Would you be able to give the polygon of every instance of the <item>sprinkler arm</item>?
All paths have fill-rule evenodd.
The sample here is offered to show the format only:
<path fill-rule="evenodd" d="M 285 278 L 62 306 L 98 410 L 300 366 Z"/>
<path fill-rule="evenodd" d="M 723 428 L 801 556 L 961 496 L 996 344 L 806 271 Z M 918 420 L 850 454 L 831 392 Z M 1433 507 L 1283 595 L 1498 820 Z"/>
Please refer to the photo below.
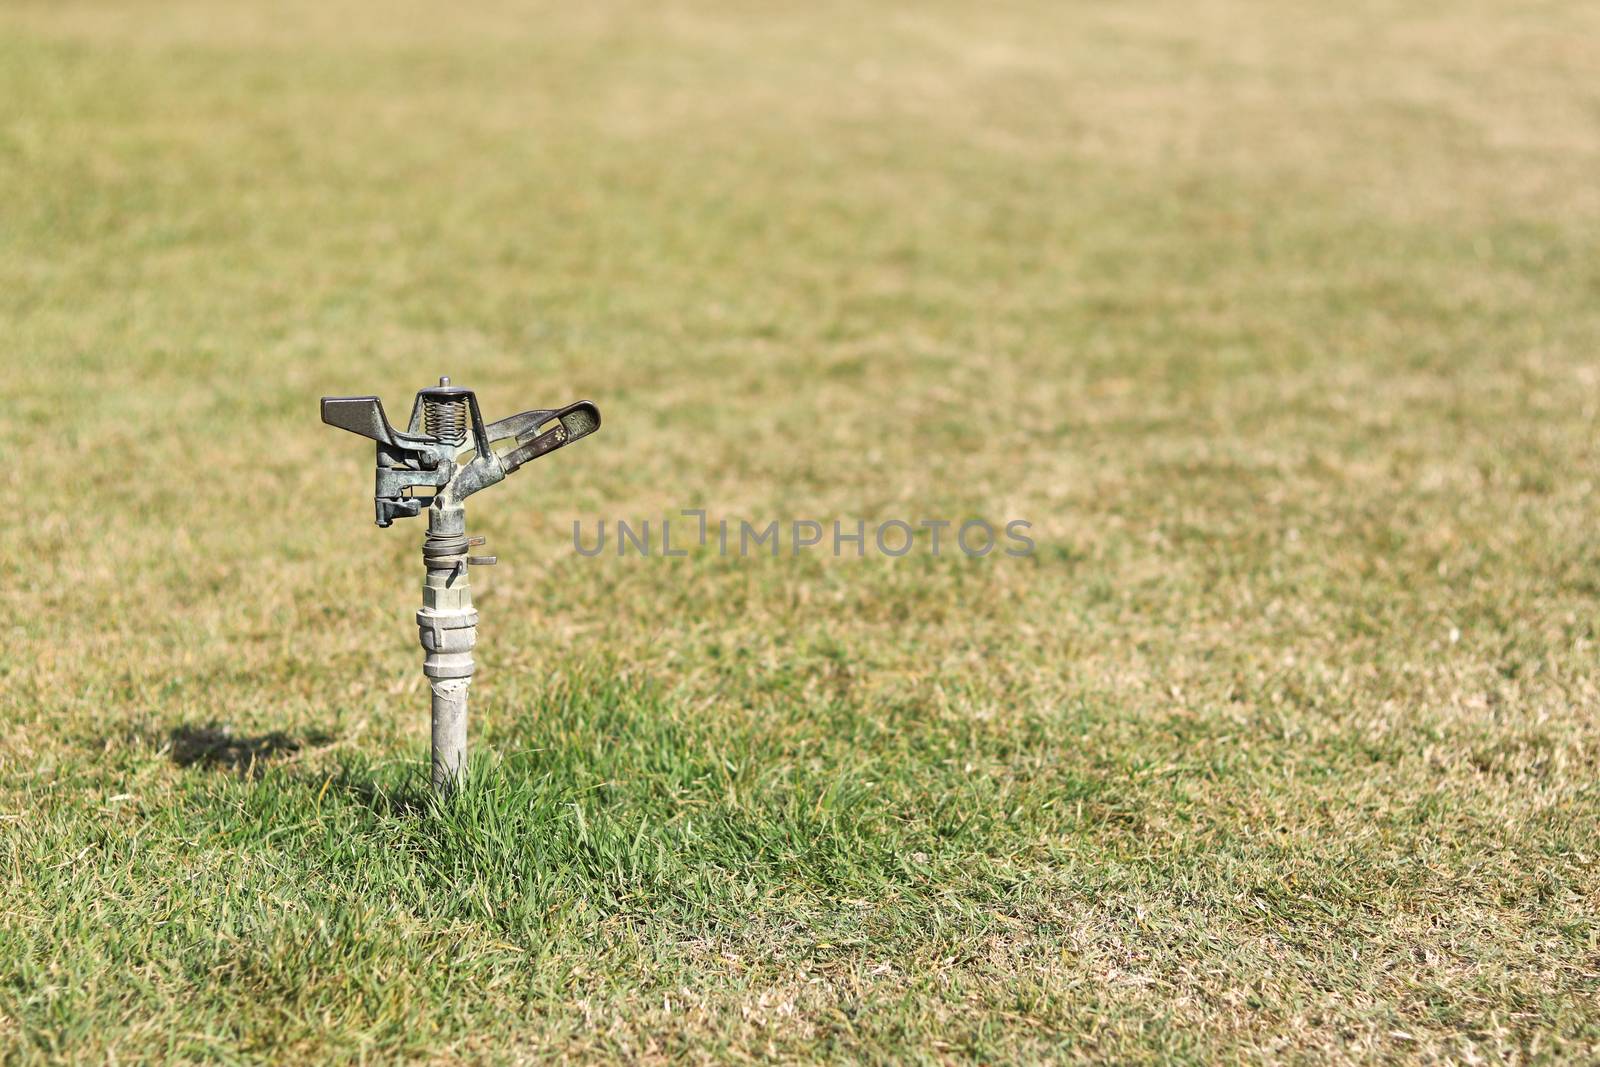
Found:
<path fill-rule="evenodd" d="M 447 500 L 459 501 L 482 489 L 499 482 L 529 462 L 594 432 L 601 423 L 597 407 L 589 401 L 581 401 L 559 409 L 534 409 L 498 421 L 485 428 L 478 419 L 475 399 L 473 407 L 477 448 L 473 459 L 457 471 L 444 490 Z M 513 439 L 516 446 L 502 453 L 494 451 L 494 444 Z M 552 422 L 557 424 L 541 433 L 536 431 Z"/>
<path fill-rule="evenodd" d="M 589 401 L 580 401 L 559 409 L 535 409 L 511 416 L 489 425 L 486 432 L 489 448 L 479 459 L 497 459 L 504 472 L 485 485 L 512 473 L 528 462 L 548 454 L 596 431 L 600 427 L 601 418 L 597 407 Z M 494 444 L 511 439 L 516 441 L 515 447 L 497 456 L 493 451 Z M 557 424 L 541 433 L 536 431 L 552 422 Z"/>

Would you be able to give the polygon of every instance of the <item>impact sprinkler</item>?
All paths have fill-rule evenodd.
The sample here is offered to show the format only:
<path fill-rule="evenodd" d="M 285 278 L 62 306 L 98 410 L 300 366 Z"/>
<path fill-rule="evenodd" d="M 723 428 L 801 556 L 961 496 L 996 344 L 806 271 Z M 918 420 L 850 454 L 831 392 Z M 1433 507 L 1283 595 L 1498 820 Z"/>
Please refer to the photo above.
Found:
<path fill-rule="evenodd" d="M 467 536 L 463 501 L 472 494 L 501 481 L 527 463 L 594 432 L 600 425 L 599 409 L 585 400 L 556 410 L 534 409 L 485 425 L 473 390 L 453 386 L 442 376 L 438 386 L 417 392 L 406 432 L 396 431 L 387 421 L 380 399 L 374 396 L 321 398 L 321 421 L 376 441 L 376 523 L 381 527 L 428 510 L 428 531 L 421 551 L 426 572 L 422 608 L 415 615 L 432 695 L 431 777 L 435 790 L 447 792 L 466 767 L 467 693 L 473 671 L 478 616 L 472 605 L 468 577 L 469 567 L 496 563 L 495 556 L 468 555 L 469 549 L 484 544 L 484 538 Z M 515 442 L 497 454 L 495 444 Z"/>

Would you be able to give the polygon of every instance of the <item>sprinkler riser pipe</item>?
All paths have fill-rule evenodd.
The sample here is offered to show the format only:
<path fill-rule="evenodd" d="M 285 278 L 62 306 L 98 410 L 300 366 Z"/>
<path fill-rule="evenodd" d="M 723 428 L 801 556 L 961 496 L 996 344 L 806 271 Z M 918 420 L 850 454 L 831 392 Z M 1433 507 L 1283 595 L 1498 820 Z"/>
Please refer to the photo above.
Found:
<path fill-rule="evenodd" d="M 431 682 L 431 781 L 436 792 L 449 793 L 460 782 L 466 769 L 467 729 L 467 695 L 469 683 L 468 679 L 449 679 Z"/>
<path fill-rule="evenodd" d="M 423 545 L 424 576 L 422 609 L 415 615 L 424 656 L 423 669 L 431 688 L 431 779 L 435 790 L 448 791 L 466 770 L 468 689 L 476 666 L 473 656 L 478 618 L 471 599 L 464 510 L 460 505 L 446 506 L 436 504 L 428 509 L 429 531 Z"/>

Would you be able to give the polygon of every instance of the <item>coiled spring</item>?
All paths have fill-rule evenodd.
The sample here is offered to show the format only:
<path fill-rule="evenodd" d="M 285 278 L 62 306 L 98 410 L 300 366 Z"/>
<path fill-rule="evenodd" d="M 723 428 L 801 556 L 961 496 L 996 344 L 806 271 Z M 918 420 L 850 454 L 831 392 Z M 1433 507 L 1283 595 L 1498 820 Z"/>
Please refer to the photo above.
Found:
<path fill-rule="evenodd" d="M 424 400 L 424 426 L 427 434 L 447 444 L 458 445 L 465 441 L 469 416 L 468 402 L 465 398 L 436 400 L 430 399 Z"/>

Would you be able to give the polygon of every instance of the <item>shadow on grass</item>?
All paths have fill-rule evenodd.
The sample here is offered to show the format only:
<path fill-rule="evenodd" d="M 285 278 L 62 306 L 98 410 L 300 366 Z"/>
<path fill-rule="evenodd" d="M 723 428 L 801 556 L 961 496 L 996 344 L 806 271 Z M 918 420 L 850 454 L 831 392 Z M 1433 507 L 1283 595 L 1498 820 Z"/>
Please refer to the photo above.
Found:
<path fill-rule="evenodd" d="M 298 755 L 309 746 L 324 744 L 330 739 L 326 734 L 311 734 L 299 739 L 279 730 L 259 735 L 239 735 L 230 726 L 211 723 L 203 725 L 182 725 L 174 729 L 169 736 L 171 759 L 179 766 L 225 769 L 251 777 L 259 777 L 269 765 Z"/>
<path fill-rule="evenodd" d="M 171 760 L 180 767 L 227 772 L 253 782 L 262 782 L 270 774 L 277 787 L 310 795 L 327 793 L 327 786 L 381 817 L 411 817 L 427 812 L 430 800 L 426 775 L 422 769 L 404 775 L 378 774 L 363 760 L 339 759 L 332 773 L 318 761 L 306 760 L 332 741 L 332 735 L 314 731 L 298 737 L 280 730 L 257 735 L 237 734 L 230 725 L 212 722 L 200 725 L 182 724 L 168 734 L 168 748 Z"/>

